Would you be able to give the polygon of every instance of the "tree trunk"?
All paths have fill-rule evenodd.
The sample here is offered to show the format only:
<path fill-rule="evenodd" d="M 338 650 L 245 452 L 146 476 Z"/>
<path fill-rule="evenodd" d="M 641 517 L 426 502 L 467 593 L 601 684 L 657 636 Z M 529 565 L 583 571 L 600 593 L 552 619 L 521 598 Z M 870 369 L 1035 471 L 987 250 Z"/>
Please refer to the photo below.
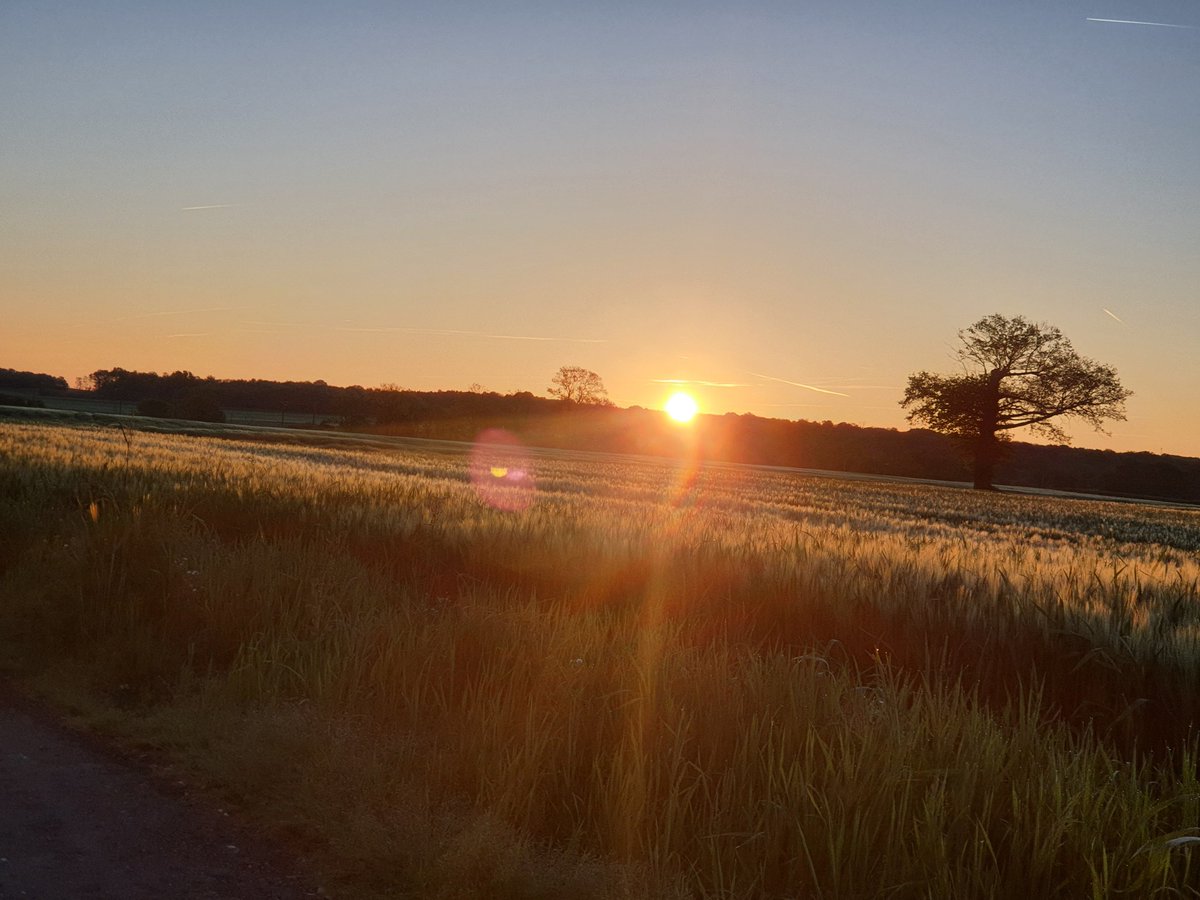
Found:
<path fill-rule="evenodd" d="M 976 444 L 974 458 L 974 488 L 978 490 L 995 490 L 993 483 L 994 472 L 999 456 L 999 445 L 994 433 L 980 436 Z"/>
<path fill-rule="evenodd" d="M 993 483 L 994 471 L 1000 455 L 1000 446 L 996 436 L 999 420 L 1000 384 L 1006 373 L 1002 368 L 990 371 L 982 402 L 975 449 L 974 474 L 974 488 L 978 490 L 994 490 Z"/>

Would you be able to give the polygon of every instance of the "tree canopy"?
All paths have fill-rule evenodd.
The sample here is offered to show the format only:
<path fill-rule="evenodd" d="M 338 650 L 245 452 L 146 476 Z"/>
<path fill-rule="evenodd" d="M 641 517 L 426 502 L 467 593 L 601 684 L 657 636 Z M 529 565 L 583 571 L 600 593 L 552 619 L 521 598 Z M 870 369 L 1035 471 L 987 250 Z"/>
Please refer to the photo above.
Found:
<path fill-rule="evenodd" d="M 603 381 L 596 372 L 578 366 L 562 366 L 553 377 L 548 392 L 552 397 L 576 403 L 607 406 L 611 405 Z"/>
<path fill-rule="evenodd" d="M 1079 355 L 1058 328 L 1041 323 L 1032 323 L 1020 316 L 1010 318 L 994 313 L 959 333 L 960 345 L 955 355 L 963 367 L 962 374 L 940 375 L 922 371 L 910 375 L 901 405 L 909 409 L 908 420 L 968 441 L 975 458 L 975 487 L 989 489 L 1005 431 L 1026 427 L 1046 438 L 1067 444 L 1068 436 L 1054 420 L 1063 417 L 1081 419 L 1099 430 L 1106 419 L 1124 419 L 1124 401 L 1131 393 L 1122 386 L 1114 369 Z"/>

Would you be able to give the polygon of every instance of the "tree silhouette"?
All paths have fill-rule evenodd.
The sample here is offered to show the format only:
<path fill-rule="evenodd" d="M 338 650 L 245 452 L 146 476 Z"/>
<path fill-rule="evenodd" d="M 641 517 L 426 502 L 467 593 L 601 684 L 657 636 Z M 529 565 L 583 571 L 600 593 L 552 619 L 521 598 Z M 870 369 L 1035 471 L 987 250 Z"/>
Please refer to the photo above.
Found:
<path fill-rule="evenodd" d="M 599 375 L 593 371 L 577 366 L 562 366 L 552 379 L 548 392 L 552 397 L 581 404 L 599 405 L 606 406 L 611 405 L 604 385 Z"/>
<path fill-rule="evenodd" d="M 923 371 L 910 375 L 901 405 L 909 410 L 908 421 L 922 423 L 935 431 L 959 437 L 967 443 L 974 457 L 974 487 L 986 490 L 992 489 L 993 474 L 1009 430 L 1025 427 L 1047 437 L 1067 444 L 1068 436 L 1051 420 L 1062 416 L 1083 419 L 1098 430 L 1105 419 L 1124 419 L 1124 401 L 1131 393 L 1122 386 L 1114 369 L 1080 356 L 1058 329 L 1043 323 L 1034 324 L 1019 316 L 1010 318 L 994 313 L 959 333 L 961 345 L 955 354 L 963 366 L 963 375 L 942 376 Z"/>

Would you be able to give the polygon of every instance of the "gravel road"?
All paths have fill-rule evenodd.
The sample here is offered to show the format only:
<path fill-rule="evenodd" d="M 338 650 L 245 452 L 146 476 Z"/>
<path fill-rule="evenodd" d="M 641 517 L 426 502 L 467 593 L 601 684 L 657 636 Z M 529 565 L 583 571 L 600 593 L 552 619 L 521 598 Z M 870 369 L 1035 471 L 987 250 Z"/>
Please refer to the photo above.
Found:
<path fill-rule="evenodd" d="M 84 736 L 66 729 L 38 707 L 13 698 L 0 688 L 0 898 L 31 898 L 35 900 L 77 900 L 94 897 L 109 900 L 219 900 L 295 900 L 319 896 L 308 878 L 298 873 L 299 865 L 223 814 Z"/>

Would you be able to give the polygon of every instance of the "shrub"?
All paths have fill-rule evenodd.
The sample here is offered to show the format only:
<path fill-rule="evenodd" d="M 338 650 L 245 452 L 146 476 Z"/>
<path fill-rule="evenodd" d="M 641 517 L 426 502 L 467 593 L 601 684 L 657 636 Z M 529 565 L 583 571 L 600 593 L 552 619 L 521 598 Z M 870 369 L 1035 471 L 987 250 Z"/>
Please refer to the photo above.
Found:
<path fill-rule="evenodd" d="M 213 397 L 206 393 L 199 391 L 188 391 L 179 397 L 175 405 L 175 415 L 180 418 L 197 421 L 220 423 L 224 423 L 226 419 L 224 412 Z"/>
<path fill-rule="evenodd" d="M 173 406 L 167 401 L 156 398 L 147 398 L 138 402 L 136 409 L 136 413 L 141 416 L 160 418 L 169 418 L 175 415 Z"/>

